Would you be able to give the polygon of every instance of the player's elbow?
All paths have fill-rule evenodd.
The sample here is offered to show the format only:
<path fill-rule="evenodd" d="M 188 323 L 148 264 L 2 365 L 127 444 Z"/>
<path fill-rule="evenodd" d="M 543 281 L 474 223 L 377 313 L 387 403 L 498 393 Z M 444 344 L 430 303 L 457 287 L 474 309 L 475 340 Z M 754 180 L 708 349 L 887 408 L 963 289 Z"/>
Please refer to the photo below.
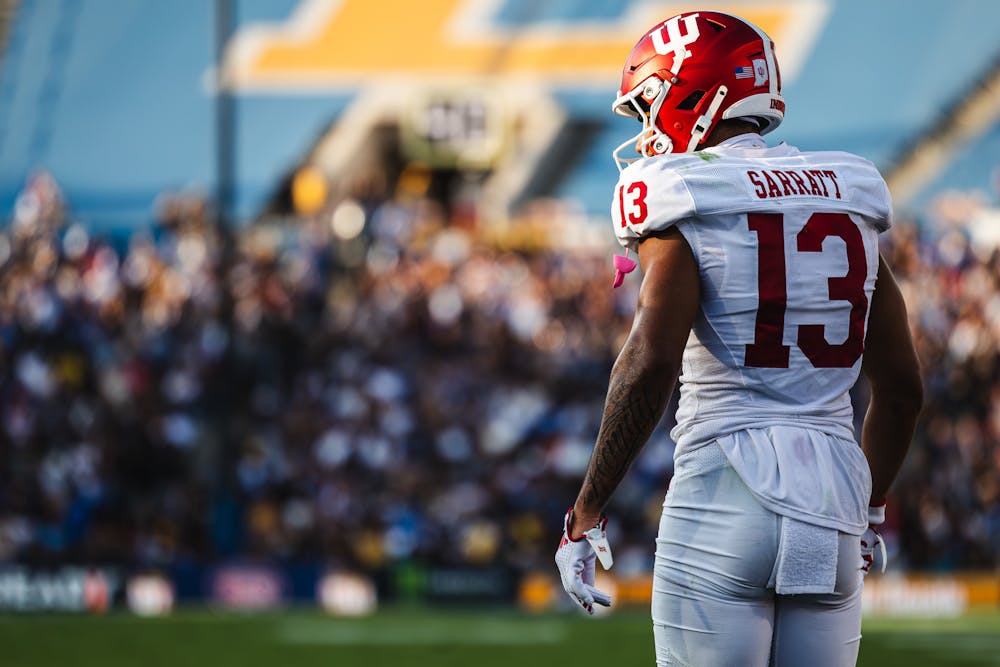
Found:
<path fill-rule="evenodd" d="M 665 351 L 664 346 L 650 343 L 641 335 L 632 335 L 621 350 L 612 373 L 627 375 L 635 381 L 645 381 L 662 383 L 672 386 L 679 371 L 679 360 Z"/>
<path fill-rule="evenodd" d="M 894 373 L 891 377 L 872 383 L 873 396 L 877 398 L 879 402 L 899 415 L 916 417 L 924 407 L 924 389 L 918 365 L 914 364 L 911 368 Z"/>
<path fill-rule="evenodd" d="M 923 383 L 918 370 L 909 379 L 903 392 L 903 400 L 911 411 L 915 414 L 919 414 L 923 410 L 925 400 Z"/>

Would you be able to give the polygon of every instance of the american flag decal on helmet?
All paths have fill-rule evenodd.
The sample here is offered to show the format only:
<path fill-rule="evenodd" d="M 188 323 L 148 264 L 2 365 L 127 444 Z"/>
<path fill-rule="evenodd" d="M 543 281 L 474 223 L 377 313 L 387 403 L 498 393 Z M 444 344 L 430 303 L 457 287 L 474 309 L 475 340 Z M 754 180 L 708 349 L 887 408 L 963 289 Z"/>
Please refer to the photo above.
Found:
<path fill-rule="evenodd" d="M 736 79 L 742 79 L 753 78 L 755 77 L 754 70 L 752 66 L 745 66 L 743 67 L 736 67 L 734 71 Z"/>

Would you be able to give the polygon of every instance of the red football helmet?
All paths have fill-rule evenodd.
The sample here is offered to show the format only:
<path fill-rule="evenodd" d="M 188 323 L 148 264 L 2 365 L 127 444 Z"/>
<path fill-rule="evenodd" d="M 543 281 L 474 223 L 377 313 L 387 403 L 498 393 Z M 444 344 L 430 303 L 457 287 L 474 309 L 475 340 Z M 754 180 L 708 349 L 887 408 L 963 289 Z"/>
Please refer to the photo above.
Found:
<path fill-rule="evenodd" d="M 756 122 L 762 135 L 776 128 L 783 119 L 785 103 L 781 95 L 780 75 L 772 41 L 761 29 L 736 16 L 712 11 L 681 13 L 653 27 L 636 44 L 625 63 L 619 94 L 612 107 L 616 114 L 638 118 L 643 122 L 642 130 L 615 150 L 613 156 L 620 170 L 631 160 L 619 156 L 619 152 L 635 144 L 643 156 L 695 151 L 718 119 L 739 118 Z"/>

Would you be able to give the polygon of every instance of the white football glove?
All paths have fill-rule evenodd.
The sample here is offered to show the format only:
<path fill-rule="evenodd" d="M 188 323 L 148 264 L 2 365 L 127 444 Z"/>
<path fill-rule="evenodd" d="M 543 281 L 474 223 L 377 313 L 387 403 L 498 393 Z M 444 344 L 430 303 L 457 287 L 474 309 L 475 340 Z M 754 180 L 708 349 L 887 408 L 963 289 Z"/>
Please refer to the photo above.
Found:
<path fill-rule="evenodd" d="M 887 552 L 883 541 L 876 527 L 885 522 L 885 502 L 877 506 L 869 506 L 868 513 L 869 526 L 860 538 L 860 548 L 862 561 L 861 570 L 864 575 L 868 574 L 874 561 L 874 550 L 879 547 L 881 558 L 881 573 L 885 572 L 887 564 Z"/>
<path fill-rule="evenodd" d="M 571 598 L 582 606 L 589 614 L 593 614 L 593 607 L 595 603 L 606 607 L 611 605 L 611 596 L 595 588 L 595 558 L 600 561 L 605 570 L 610 569 L 614 561 L 606 535 L 607 518 L 603 515 L 595 526 L 583 533 L 583 537 L 574 541 L 569 536 L 569 528 L 573 516 L 571 507 L 564 519 L 564 529 L 555 558 L 564 588 Z"/>

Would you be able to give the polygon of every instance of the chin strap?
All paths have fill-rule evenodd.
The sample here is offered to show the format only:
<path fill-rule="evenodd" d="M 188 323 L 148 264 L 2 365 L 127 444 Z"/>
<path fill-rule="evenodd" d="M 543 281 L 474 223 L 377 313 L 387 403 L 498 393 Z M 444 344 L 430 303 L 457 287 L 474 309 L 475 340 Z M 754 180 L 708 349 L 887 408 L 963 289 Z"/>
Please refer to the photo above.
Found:
<path fill-rule="evenodd" d="M 687 152 L 694 151 L 703 138 L 710 130 L 714 122 L 715 117 L 728 91 L 727 87 L 723 85 L 718 90 L 705 113 L 696 122 L 687 148 Z"/>

